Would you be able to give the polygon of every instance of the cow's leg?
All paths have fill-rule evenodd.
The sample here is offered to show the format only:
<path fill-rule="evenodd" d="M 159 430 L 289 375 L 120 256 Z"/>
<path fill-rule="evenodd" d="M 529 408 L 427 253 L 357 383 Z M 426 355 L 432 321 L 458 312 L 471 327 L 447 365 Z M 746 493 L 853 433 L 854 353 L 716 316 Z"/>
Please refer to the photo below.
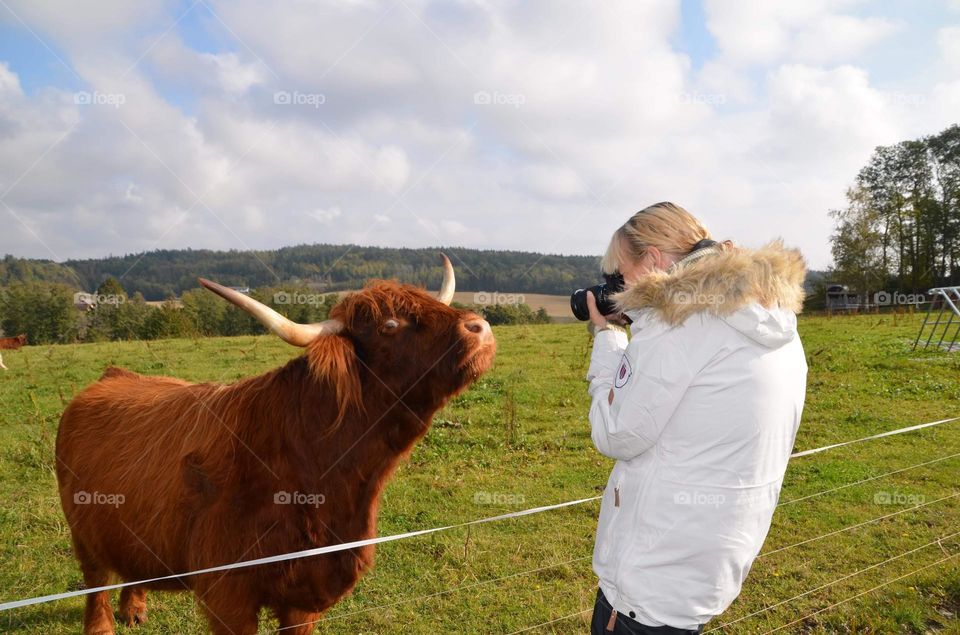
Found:
<path fill-rule="evenodd" d="M 114 620 L 108 591 L 101 591 L 86 596 L 86 604 L 84 614 L 84 635 L 114 635 Z M 109 571 L 94 560 L 82 546 L 76 545 L 76 553 L 80 564 L 86 587 L 91 588 L 107 585 L 109 581 Z"/>
<path fill-rule="evenodd" d="M 276 616 L 279 618 L 281 632 L 287 635 L 310 635 L 313 631 L 316 623 L 323 613 L 306 611 L 292 608 L 275 609 Z"/>
<path fill-rule="evenodd" d="M 147 612 L 146 599 L 147 591 L 142 587 L 133 586 L 131 587 L 124 587 L 121 592 L 119 613 L 127 627 L 145 623 L 147 620 Z"/>
<path fill-rule="evenodd" d="M 211 632 L 215 635 L 257 635 L 259 604 L 242 586 L 232 585 L 225 579 L 222 584 L 212 584 L 200 583 L 193 588 L 207 618 Z"/>
<path fill-rule="evenodd" d="M 4 365 L 2 357 L 2 354 L 0 354 L 0 368 L 2 368 L 4 370 L 8 370 L 6 366 Z"/>

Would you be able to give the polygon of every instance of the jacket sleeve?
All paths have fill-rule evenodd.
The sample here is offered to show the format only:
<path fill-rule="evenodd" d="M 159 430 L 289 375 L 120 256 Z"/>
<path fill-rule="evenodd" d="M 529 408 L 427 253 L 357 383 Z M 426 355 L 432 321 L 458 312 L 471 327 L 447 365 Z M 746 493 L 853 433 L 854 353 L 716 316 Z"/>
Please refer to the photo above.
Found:
<path fill-rule="evenodd" d="M 635 458 L 653 446 L 676 409 L 693 378 L 688 359 L 689 349 L 684 327 L 670 328 L 658 324 L 648 326 L 636 334 L 615 363 L 614 372 L 597 374 L 591 379 L 590 390 L 592 401 L 590 416 L 593 443 L 601 453 L 611 458 L 622 460 Z M 595 341 L 591 371 L 593 371 L 598 353 L 598 345 Z M 611 388 L 615 392 L 612 404 L 607 401 Z M 607 360 L 606 356 L 602 364 L 605 372 Z"/>
<path fill-rule="evenodd" d="M 590 395 L 595 395 L 601 392 L 606 396 L 614 382 L 614 374 L 617 370 L 623 353 L 628 344 L 626 333 L 620 329 L 608 329 L 597 332 L 594 339 L 589 369 L 587 373 L 587 379 L 590 383 L 589 388 Z"/>

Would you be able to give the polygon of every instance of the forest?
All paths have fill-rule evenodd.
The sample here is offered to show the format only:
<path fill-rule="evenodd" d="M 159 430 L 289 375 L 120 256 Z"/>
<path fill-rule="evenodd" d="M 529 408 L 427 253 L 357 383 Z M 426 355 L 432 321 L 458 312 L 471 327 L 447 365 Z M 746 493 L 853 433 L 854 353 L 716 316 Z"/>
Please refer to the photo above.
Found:
<path fill-rule="evenodd" d="M 197 277 L 206 277 L 230 286 L 254 288 L 287 284 L 324 292 L 360 289 L 366 281 L 378 278 L 392 279 L 437 289 L 442 275 L 438 248 L 409 249 L 318 244 L 296 246 L 266 251 L 159 250 L 146 253 L 82 260 L 68 260 L 61 264 L 50 261 L 21 259 L 7 255 L 0 263 L 0 287 L 16 282 L 40 281 L 62 283 L 84 291 L 92 291 L 110 277 L 118 280 L 128 295 L 140 294 L 148 301 L 160 301 L 197 287 Z M 596 284 L 599 278 L 599 257 L 546 255 L 529 252 L 480 250 L 454 247 L 444 248 L 457 270 L 459 291 L 507 291 L 517 293 L 567 294 L 579 287 Z"/>
<path fill-rule="evenodd" d="M 37 280 L 13 283 L 0 289 L 0 328 L 4 334 L 25 334 L 30 344 L 169 339 L 174 338 L 263 334 L 267 331 L 246 313 L 202 288 L 187 289 L 176 299 L 171 297 L 161 303 L 148 304 L 141 292 L 129 296 L 115 278 L 110 277 L 92 293 L 78 292 L 67 284 Z M 302 323 L 318 322 L 328 318 L 331 309 L 339 300 L 340 294 L 315 292 L 308 288 L 287 284 L 252 288 L 249 295 L 295 321 Z M 454 303 L 457 308 L 471 308 L 493 324 L 539 324 L 551 322 L 545 310 L 534 311 L 526 304 L 498 305 L 465 305 Z"/>
<path fill-rule="evenodd" d="M 932 287 L 960 285 L 960 125 L 954 125 L 937 134 L 877 148 L 848 191 L 846 207 L 832 212 L 837 224 L 830 242 L 835 265 L 832 278 L 863 294 L 885 291 L 908 293 L 924 293 Z"/>
<path fill-rule="evenodd" d="M 247 315 L 199 287 L 197 277 L 211 278 L 225 285 L 250 289 L 250 295 L 299 323 L 324 320 L 342 292 L 359 289 L 372 279 L 393 279 L 438 290 L 442 275 L 440 249 L 398 249 L 337 245 L 305 245 L 269 251 L 162 250 L 139 254 L 62 262 L 11 257 L 0 259 L 0 328 L 3 334 L 26 334 L 32 344 L 263 334 L 264 329 Z M 545 255 L 523 252 L 444 248 L 457 270 L 457 288 L 463 291 L 499 291 L 566 294 L 579 287 L 595 284 L 600 275 L 598 257 Z M 471 306 L 493 324 L 549 323 L 547 314 L 523 304 L 509 305 Z"/>

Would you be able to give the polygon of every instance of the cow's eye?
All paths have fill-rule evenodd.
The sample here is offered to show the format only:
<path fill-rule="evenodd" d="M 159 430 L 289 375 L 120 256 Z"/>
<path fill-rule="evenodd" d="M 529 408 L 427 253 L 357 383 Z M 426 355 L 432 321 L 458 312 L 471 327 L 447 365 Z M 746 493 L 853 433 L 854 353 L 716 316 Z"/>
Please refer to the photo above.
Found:
<path fill-rule="evenodd" d="M 399 327 L 399 322 L 394 319 L 388 319 L 384 324 L 384 329 L 389 331 L 394 330 Z"/>

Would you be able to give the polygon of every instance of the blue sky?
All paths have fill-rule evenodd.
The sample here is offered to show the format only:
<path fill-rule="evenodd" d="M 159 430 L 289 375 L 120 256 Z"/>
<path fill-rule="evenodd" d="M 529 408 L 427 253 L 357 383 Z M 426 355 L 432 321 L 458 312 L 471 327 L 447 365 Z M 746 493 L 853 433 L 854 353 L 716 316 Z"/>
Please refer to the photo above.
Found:
<path fill-rule="evenodd" d="M 694 69 L 700 69 L 706 61 L 716 56 L 718 51 L 715 41 L 706 24 L 706 16 L 702 2 L 698 0 L 688 0 L 681 3 L 681 22 L 676 39 L 676 46 L 690 58 Z"/>
<path fill-rule="evenodd" d="M 249 0 L 127 3 L 111 0 L 48 8 L 30 2 L 6 0 L 0 4 L 0 214 L 9 217 L 0 252 L 59 260 L 162 248 L 269 248 L 304 242 L 345 242 L 401 246 L 451 245 L 599 254 L 612 231 L 634 211 L 658 200 L 674 200 L 701 217 L 717 236 L 756 246 L 778 235 L 801 247 L 815 268 L 829 264 L 830 209 L 843 205 L 845 191 L 875 146 L 935 132 L 957 121 L 960 102 L 960 3 L 953 1 L 753 3 L 744 0 L 585 4 L 569 2 L 503 4 L 360 0 L 336 3 L 302 0 L 269 5 Z"/>

